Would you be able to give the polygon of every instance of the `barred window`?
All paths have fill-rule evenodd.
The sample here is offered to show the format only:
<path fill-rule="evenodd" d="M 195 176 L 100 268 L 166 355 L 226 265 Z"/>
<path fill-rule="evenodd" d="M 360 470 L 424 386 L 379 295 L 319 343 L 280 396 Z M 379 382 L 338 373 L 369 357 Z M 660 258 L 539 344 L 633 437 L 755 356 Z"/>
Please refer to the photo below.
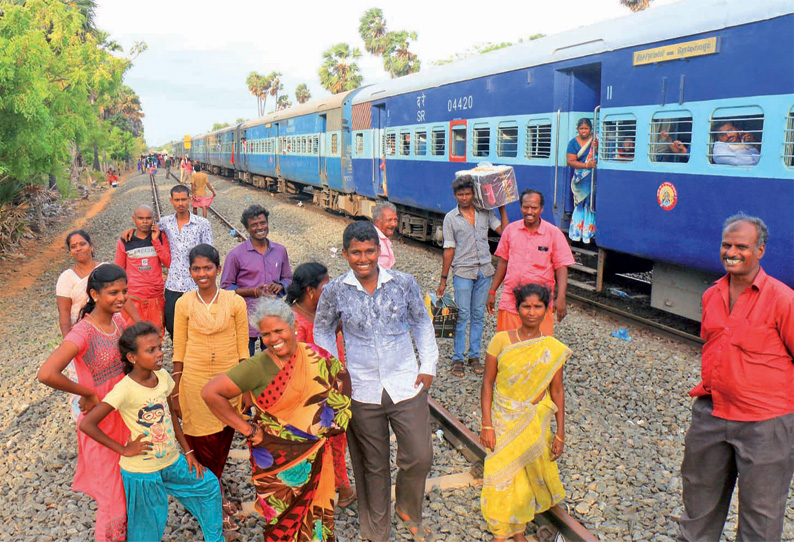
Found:
<path fill-rule="evenodd" d="M 355 152 L 357 156 L 363 155 L 364 149 L 364 133 L 355 133 Z"/>
<path fill-rule="evenodd" d="M 476 157 L 487 157 L 490 153 L 490 126 L 482 124 L 474 124 L 472 132 L 472 143 L 471 154 Z M 465 139 L 465 127 L 462 134 Z M 456 130 L 459 127 L 455 127 Z"/>
<path fill-rule="evenodd" d="M 394 156 L 396 153 L 396 135 L 393 131 L 385 134 L 385 155 L 390 156 Z"/>
<path fill-rule="evenodd" d="M 735 166 L 755 166 L 760 161 L 764 119 L 763 110 L 756 106 L 742 106 L 716 109 L 712 114 L 709 133 L 710 137 L 710 144 L 708 157 L 711 163 Z"/>
<path fill-rule="evenodd" d="M 437 127 L 432 129 L 432 139 L 431 154 L 435 156 L 444 156 L 446 153 L 446 129 L 442 127 Z"/>
<path fill-rule="evenodd" d="M 610 161 L 633 161 L 635 156 L 636 126 L 636 118 L 632 115 L 607 115 L 602 122 L 598 145 L 599 154 L 601 160 Z"/>
<path fill-rule="evenodd" d="M 401 156 L 405 156 L 410 155 L 410 132 L 406 130 L 400 132 L 400 148 L 399 153 Z"/>
<path fill-rule="evenodd" d="M 331 137 L 331 155 L 333 156 L 337 156 L 338 154 L 338 134 L 334 133 Z"/>
<path fill-rule="evenodd" d="M 427 152 L 427 132 L 424 130 L 416 130 L 414 136 L 415 134 L 415 141 L 414 154 L 418 156 L 424 156 Z"/>
<path fill-rule="evenodd" d="M 507 158 L 514 158 L 517 156 L 518 140 L 518 125 L 513 122 L 505 122 L 499 124 L 498 128 L 497 147 L 497 156 Z"/>
<path fill-rule="evenodd" d="M 320 154 L 319 153 L 319 136 L 317 135 L 313 135 L 312 142 L 312 153 L 316 155 Z"/>
<path fill-rule="evenodd" d="M 452 126 L 451 141 L 451 156 L 456 157 L 466 157 L 466 132 L 467 130 L 465 125 Z"/>
<path fill-rule="evenodd" d="M 794 167 L 794 107 L 792 107 L 786 119 L 785 140 L 783 154 L 783 159 L 786 166 L 790 167 Z"/>
<path fill-rule="evenodd" d="M 653 115 L 650 126 L 649 151 L 649 158 L 651 162 L 681 162 L 685 163 L 689 161 L 692 136 L 693 119 L 690 111 L 678 111 L 660 112 Z"/>
<path fill-rule="evenodd" d="M 525 153 L 526 158 L 531 159 L 545 159 L 550 157 L 551 153 L 552 127 L 551 122 L 545 119 L 539 120 L 531 120 L 527 125 L 527 137 Z"/>

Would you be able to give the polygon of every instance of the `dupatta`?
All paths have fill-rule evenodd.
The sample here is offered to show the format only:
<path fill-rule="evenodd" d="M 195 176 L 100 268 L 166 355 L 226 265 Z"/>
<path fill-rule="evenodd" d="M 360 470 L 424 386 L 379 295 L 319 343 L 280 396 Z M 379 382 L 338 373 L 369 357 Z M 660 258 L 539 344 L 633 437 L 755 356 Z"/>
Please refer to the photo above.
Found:
<path fill-rule="evenodd" d="M 574 205 L 577 205 L 584 200 L 590 195 L 591 187 L 590 183 L 585 181 L 593 171 L 590 169 L 574 169 L 571 182 L 571 188 L 573 193 Z M 594 158 L 593 146 L 592 144 L 595 140 L 593 135 L 580 149 L 577 155 L 578 161 L 585 163 Z M 583 155 L 586 158 L 582 159 Z"/>

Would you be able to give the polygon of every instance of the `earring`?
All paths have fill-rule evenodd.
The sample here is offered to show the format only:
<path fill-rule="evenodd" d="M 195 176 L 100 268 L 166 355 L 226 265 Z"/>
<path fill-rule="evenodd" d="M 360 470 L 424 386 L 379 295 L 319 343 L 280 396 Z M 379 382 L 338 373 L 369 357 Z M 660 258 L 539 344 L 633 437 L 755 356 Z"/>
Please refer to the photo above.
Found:
<path fill-rule="evenodd" d="M 314 294 L 312 294 L 314 293 L 310 294 L 310 300 L 313 300 L 314 298 Z"/>

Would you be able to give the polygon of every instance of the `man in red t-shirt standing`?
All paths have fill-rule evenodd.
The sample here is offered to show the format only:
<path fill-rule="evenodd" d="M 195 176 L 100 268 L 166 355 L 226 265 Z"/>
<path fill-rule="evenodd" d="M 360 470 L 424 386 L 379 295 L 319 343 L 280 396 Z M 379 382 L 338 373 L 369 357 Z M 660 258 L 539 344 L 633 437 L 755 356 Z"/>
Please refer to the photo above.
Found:
<path fill-rule="evenodd" d="M 128 242 L 121 237 L 116 245 L 115 263 L 124 269 L 128 276 L 128 295 L 137 309 L 142 320 L 151 321 L 163 334 L 164 324 L 164 283 L 162 267 L 169 267 L 171 262 L 170 248 L 167 237 L 154 222 L 154 214 L 152 208 L 147 205 L 141 205 L 135 209 L 133 216 L 135 230 Z"/>
<path fill-rule="evenodd" d="M 690 393 L 695 399 L 692 409 L 692 422 L 686 436 L 682 474 L 684 511 L 680 519 L 680 541 L 719 541 L 730 506 L 732 493 L 738 477 L 739 500 L 737 540 L 752 541 L 781 540 L 788 494 L 794 469 L 794 291 L 781 282 L 767 275 L 759 264 L 767 246 L 768 230 L 762 219 L 740 214 L 727 219 L 723 227 L 720 257 L 727 274 L 706 291 L 703 297 L 702 333 L 703 340 L 701 381 Z"/>

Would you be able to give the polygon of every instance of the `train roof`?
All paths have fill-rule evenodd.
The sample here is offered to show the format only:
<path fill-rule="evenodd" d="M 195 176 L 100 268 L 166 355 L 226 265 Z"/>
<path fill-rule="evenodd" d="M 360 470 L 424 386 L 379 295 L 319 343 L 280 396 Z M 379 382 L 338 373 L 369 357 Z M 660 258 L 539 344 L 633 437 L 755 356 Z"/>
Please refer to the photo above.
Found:
<path fill-rule="evenodd" d="M 241 125 L 241 128 L 247 128 L 267 123 L 324 111 L 339 108 L 350 95 L 361 89 L 355 89 L 353 90 L 327 96 L 313 100 L 285 109 L 273 112 L 261 117 L 248 120 Z"/>
<path fill-rule="evenodd" d="M 367 87 L 354 97 L 353 104 L 361 103 L 490 75 L 617 50 L 634 46 L 668 40 L 774 18 L 794 13 L 794 3 L 790 0 L 689 0 L 652 8 L 625 16 L 519 44 Z"/>

